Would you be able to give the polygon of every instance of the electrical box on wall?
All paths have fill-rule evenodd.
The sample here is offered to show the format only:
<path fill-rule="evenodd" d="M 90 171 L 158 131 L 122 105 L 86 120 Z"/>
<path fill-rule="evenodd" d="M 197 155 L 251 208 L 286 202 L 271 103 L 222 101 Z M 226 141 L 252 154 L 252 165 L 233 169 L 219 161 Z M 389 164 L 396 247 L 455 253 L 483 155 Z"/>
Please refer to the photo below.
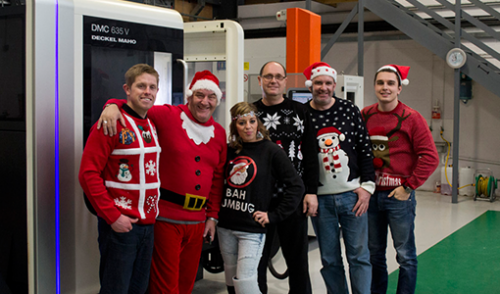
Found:
<path fill-rule="evenodd" d="M 472 99 L 472 79 L 465 74 L 461 72 L 460 79 L 460 99 L 465 105 L 468 101 Z"/>
<path fill-rule="evenodd" d="M 335 96 L 341 98 L 346 99 L 350 101 L 361 109 L 364 107 L 364 99 L 363 88 L 364 78 L 359 76 L 343 75 L 337 75 L 337 81 L 335 89 Z"/>

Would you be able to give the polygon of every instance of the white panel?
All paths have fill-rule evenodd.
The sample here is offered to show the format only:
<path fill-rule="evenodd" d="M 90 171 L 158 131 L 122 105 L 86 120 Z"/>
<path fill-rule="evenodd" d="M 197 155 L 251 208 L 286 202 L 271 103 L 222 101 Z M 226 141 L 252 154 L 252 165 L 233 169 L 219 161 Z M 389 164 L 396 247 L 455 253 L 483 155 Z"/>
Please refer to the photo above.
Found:
<path fill-rule="evenodd" d="M 156 52 L 154 54 L 154 67 L 158 73 L 160 78 L 159 85 L 159 90 L 156 98 L 155 105 L 171 104 L 172 102 L 171 91 L 172 93 L 172 78 L 171 74 L 172 70 L 172 53 Z"/>

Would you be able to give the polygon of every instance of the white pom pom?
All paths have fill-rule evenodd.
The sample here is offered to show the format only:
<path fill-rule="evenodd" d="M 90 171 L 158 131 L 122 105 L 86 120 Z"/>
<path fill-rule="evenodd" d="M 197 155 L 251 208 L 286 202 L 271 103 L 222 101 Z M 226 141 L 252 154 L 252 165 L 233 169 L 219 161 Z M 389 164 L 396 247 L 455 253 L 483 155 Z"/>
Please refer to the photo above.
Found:
<path fill-rule="evenodd" d="M 410 80 L 406 79 L 402 81 L 402 85 L 406 86 L 409 85 L 409 81 Z"/>
<path fill-rule="evenodd" d="M 339 140 L 342 141 L 346 140 L 345 139 L 345 135 L 344 134 L 340 134 L 339 136 Z"/>
<path fill-rule="evenodd" d="M 192 90 L 188 89 L 186 89 L 186 97 L 191 97 L 193 94 Z"/>
<path fill-rule="evenodd" d="M 309 88 L 312 86 L 312 81 L 311 80 L 307 80 L 305 83 L 305 85 L 308 89 Z"/>

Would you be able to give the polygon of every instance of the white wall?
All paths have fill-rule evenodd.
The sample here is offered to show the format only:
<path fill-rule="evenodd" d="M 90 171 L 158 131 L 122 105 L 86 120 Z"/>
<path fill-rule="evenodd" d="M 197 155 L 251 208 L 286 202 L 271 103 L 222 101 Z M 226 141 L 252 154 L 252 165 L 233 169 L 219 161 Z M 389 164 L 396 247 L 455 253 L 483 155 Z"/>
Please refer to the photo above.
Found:
<path fill-rule="evenodd" d="M 421 113 L 433 130 L 433 135 L 436 142 L 443 142 L 439 135 L 440 127 L 444 127 L 444 136 L 449 142 L 453 141 L 453 100 L 454 92 L 453 81 L 454 71 L 442 60 L 424 47 L 412 40 L 393 40 L 389 41 L 375 41 L 365 42 L 364 67 L 365 85 L 364 98 L 364 105 L 369 105 L 376 102 L 376 98 L 373 92 L 373 80 L 376 70 L 383 65 L 391 63 L 410 66 L 409 76 L 410 84 L 403 87 L 400 100 Z M 500 99 L 473 80 L 473 99 L 467 104 L 460 103 L 460 126 L 459 167 L 465 167 L 469 166 L 475 169 L 491 169 L 496 179 L 500 176 Z M 280 60 L 285 53 L 285 38 L 280 38 L 273 39 L 245 40 L 245 61 L 250 63 L 250 69 L 261 66 L 266 60 Z M 336 43 L 322 61 L 329 63 L 340 73 L 352 75 L 357 75 L 357 43 L 353 42 Z M 427 190 L 433 190 L 435 183 L 441 181 L 440 168 L 438 169 L 421 188 Z M 441 106 L 441 120 L 431 120 L 432 107 L 437 100 Z M 272 50 L 269 46 L 265 46 L 266 40 L 272 42 Z M 277 48 L 284 48 L 277 52 Z M 446 151 L 439 156 L 446 155 Z M 449 165 L 452 160 L 450 156 Z"/>

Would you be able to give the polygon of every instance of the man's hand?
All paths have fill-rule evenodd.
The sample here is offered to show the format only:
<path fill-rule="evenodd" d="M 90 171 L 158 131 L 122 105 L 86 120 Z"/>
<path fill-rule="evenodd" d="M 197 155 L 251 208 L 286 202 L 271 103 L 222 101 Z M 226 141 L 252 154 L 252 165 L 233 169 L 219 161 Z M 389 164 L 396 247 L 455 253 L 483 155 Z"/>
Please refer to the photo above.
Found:
<path fill-rule="evenodd" d="M 364 189 L 360 187 L 359 187 L 352 192 L 356 193 L 358 196 L 358 200 L 354 207 L 352 211 L 356 213 L 356 217 L 362 216 L 363 214 L 367 212 L 369 206 L 369 202 L 371 195 L 369 192 Z"/>
<path fill-rule="evenodd" d="M 265 227 L 265 225 L 269 223 L 269 220 L 267 212 L 257 211 L 253 214 L 253 216 L 254 220 L 258 223 L 263 227 Z"/>
<path fill-rule="evenodd" d="M 406 193 L 404 187 L 400 186 L 396 188 L 387 196 L 389 197 L 393 197 L 393 195 L 396 199 L 401 201 L 405 201 L 409 199 L 411 193 Z"/>
<path fill-rule="evenodd" d="M 97 129 L 103 128 L 104 135 L 108 135 L 113 136 L 118 132 L 116 126 L 118 119 L 122 126 L 126 126 L 125 120 L 116 104 L 109 104 L 102 112 L 97 125 Z"/>
<path fill-rule="evenodd" d="M 119 218 L 112 224 L 111 223 L 111 227 L 115 232 L 120 233 L 126 233 L 131 231 L 133 227 L 132 224 L 138 222 L 138 218 L 131 218 L 125 215 L 121 214 Z"/>
<path fill-rule="evenodd" d="M 306 194 L 303 201 L 303 213 L 308 213 L 305 215 L 310 216 L 317 216 L 318 212 L 317 213 L 318 206 L 318 202 L 317 195 L 315 194 Z"/>
<path fill-rule="evenodd" d="M 214 220 L 210 219 L 207 219 L 205 223 L 205 228 L 203 236 L 205 243 L 210 243 L 213 241 L 215 234 L 216 228 L 216 224 L 217 224 Z"/>

